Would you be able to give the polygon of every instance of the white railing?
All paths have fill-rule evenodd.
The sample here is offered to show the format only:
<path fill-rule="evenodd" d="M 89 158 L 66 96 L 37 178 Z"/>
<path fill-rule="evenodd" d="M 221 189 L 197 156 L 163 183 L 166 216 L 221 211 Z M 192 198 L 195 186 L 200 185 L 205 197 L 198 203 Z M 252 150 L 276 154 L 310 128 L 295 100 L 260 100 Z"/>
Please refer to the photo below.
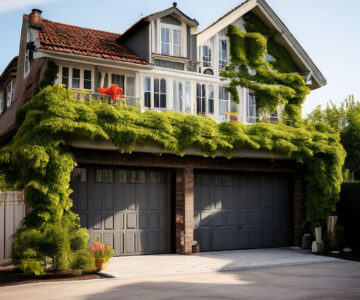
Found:
<path fill-rule="evenodd" d="M 140 98 L 133 97 L 129 96 L 124 96 L 123 98 L 119 98 L 114 100 L 112 100 L 111 96 L 106 94 L 92 93 L 85 91 L 75 91 L 75 100 L 87 100 L 85 101 L 99 100 L 103 102 L 104 103 L 112 104 L 113 105 L 126 105 L 135 107 L 140 108 Z"/>

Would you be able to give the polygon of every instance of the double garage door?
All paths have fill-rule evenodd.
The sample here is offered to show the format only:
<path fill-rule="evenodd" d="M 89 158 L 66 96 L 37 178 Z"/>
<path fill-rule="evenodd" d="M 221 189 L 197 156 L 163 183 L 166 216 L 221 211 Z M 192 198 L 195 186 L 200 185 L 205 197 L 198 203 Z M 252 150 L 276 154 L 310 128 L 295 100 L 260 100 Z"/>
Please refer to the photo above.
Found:
<path fill-rule="evenodd" d="M 241 173 L 197 172 L 195 178 L 194 212 L 195 222 L 194 239 L 199 242 L 201 251 L 223 250 L 270 247 L 290 246 L 291 242 L 291 213 L 289 191 L 289 183 L 286 177 L 272 174 Z"/>
<path fill-rule="evenodd" d="M 152 254 L 159 253 L 169 253 L 171 244 L 170 235 L 171 230 L 170 215 L 170 198 L 170 173 L 164 170 L 150 169 L 133 169 L 105 167 L 90 167 L 86 168 L 77 168 L 73 171 L 71 179 L 71 187 L 74 191 L 71 196 L 74 202 L 73 210 L 79 214 L 81 225 L 88 228 L 90 238 L 99 237 L 102 242 L 113 246 L 116 255 Z"/>
<path fill-rule="evenodd" d="M 71 187 L 74 191 L 71 196 L 74 202 L 74 209 L 80 216 L 81 225 L 89 229 L 90 238 L 97 237 L 114 248 L 116 255 L 150 254 L 169 253 L 175 237 L 171 235 L 171 228 L 175 221 L 171 219 L 171 172 L 167 170 L 111 167 L 89 167 L 74 169 L 71 180 Z M 289 181 L 283 176 L 271 174 L 207 171 L 196 171 L 194 186 L 194 239 L 199 242 L 201 251 L 224 250 L 287 246 L 291 244 L 291 212 L 289 190 Z"/>

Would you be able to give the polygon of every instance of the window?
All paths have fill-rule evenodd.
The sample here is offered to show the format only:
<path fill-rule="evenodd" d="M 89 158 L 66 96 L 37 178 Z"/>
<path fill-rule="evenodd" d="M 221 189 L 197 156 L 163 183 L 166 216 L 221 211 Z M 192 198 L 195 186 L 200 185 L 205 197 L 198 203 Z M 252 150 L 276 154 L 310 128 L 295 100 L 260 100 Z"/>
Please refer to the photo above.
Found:
<path fill-rule="evenodd" d="M 144 77 L 144 103 L 145 107 L 151 107 L 151 78 L 149 77 Z"/>
<path fill-rule="evenodd" d="M 166 108 L 166 80 L 162 78 L 161 79 L 157 78 L 154 78 L 154 107 L 161 108 Z"/>
<path fill-rule="evenodd" d="M 208 102 L 209 106 L 208 109 L 210 114 L 213 114 L 214 112 L 214 87 L 213 85 L 209 85 L 209 93 Z"/>
<path fill-rule="evenodd" d="M 63 67 L 62 70 L 62 85 L 63 83 L 66 87 L 67 89 L 69 86 L 69 68 L 67 67 Z"/>
<path fill-rule="evenodd" d="M 170 55 L 170 29 L 168 28 L 161 28 L 161 54 L 166 55 Z"/>
<path fill-rule="evenodd" d="M 87 169 L 85 168 L 74 168 L 73 172 L 71 174 L 71 181 L 82 182 L 87 182 Z"/>
<path fill-rule="evenodd" d="M 113 74 L 111 76 L 111 84 L 114 84 L 123 89 L 124 89 L 124 77 L 123 75 Z"/>
<path fill-rule="evenodd" d="M 174 29 L 173 32 L 173 55 L 176 56 L 181 56 L 181 32 L 180 30 Z"/>
<path fill-rule="evenodd" d="M 247 95 L 247 103 L 246 118 L 246 122 L 249 123 L 256 123 L 256 121 L 258 117 L 258 113 L 256 107 L 256 98 L 254 93 L 248 92 Z"/>
<path fill-rule="evenodd" d="M 181 112 L 183 111 L 183 82 L 178 80 L 174 80 L 173 83 L 173 94 L 174 110 Z"/>
<path fill-rule="evenodd" d="M 84 83 L 84 89 L 86 89 L 91 90 L 92 86 L 91 87 L 92 83 L 92 77 L 91 70 L 84 70 L 84 80 L 83 85 Z"/>
<path fill-rule="evenodd" d="M 206 112 L 206 85 L 204 84 L 197 84 L 196 87 L 196 100 L 197 108 L 196 106 L 197 112 L 197 114 L 205 114 Z"/>
<path fill-rule="evenodd" d="M 224 115 L 224 113 L 229 111 L 229 94 L 227 90 L 222 86 L 219 86 L 219 115 L 220 117 Z"/>
<path fill-rule="evenodd" d="M 219 70 L 222 70 L 227 64 L 227 40 L 225 39 L 220 39 L 219 42 Z"/>
<path fill-rule="evenodd" d="M 125 95 L 129 97 L 135 97 L 135 77 L 126 77 L 126 84 L 124 92 Z"/>
<path fill-rule="evenodd" d="M 211 48 L 208 46 L 202 46 L 202 55 L 203 67 L 211 67 L 212 63 L 212 55 Z"/>
<path fill-rule="evenodd" d="M 73 68 L 72 71 L 72 88 L 80 88 L 80 69 L 77 69 Z"/>
<path fill-rule="evenodd" d="M 185 112 L 190 113 L 191 111 L 191 85 L 189 81 L 186 81 L 185 84 Z"/>
<path fill-rule="evenodd" d="M 113 181 L 113 170 L 111 169 L 96 169 L 96 182 L 112 183 Z"/>
<path fill-rule="evenodd" d="M 162 27 L 161 30 L 161 54 L 166 55 L 181 56 L 181 31 L 179 26 L 175 26 L 179 28 L 166 27 Z"/>

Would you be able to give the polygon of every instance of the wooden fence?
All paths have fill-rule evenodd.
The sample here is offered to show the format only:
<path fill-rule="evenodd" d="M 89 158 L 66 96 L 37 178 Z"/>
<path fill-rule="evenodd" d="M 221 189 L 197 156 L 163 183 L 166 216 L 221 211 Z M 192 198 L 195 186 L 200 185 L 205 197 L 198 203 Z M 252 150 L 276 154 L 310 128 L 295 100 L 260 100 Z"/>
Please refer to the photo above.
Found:
<path fill-rule="evenodd" d="M 22 220 L 25 215 L 25 211 L 24 196 L 23 192 L 0 192 L 0 264 L 8 262 L 11 258 L 11 251 L 12 243 L 14 235 Z"/>

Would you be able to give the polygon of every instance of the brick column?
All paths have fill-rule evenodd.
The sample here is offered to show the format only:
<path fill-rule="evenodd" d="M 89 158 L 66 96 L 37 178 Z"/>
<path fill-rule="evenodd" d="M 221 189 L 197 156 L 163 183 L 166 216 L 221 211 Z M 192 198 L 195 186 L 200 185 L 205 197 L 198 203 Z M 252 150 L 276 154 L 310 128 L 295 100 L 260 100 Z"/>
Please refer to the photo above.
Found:
<path fill-rule="evenodd" d="M 293 177 L 293 242 L 295 246 L 301 247 L 302 243 L 302 236 L 304 217 L 304 203 L 305 199 L 304 188 L 304 182 L 302 174 L 295 174 Z"/>
<path fill-rule="evenodd" d="M 182 168 L 176 170 L 176 253 L 181 254 L 191 254 L 192 252 L 193 235 L 194 225 L 194 175 L 193 168 Z"/>

